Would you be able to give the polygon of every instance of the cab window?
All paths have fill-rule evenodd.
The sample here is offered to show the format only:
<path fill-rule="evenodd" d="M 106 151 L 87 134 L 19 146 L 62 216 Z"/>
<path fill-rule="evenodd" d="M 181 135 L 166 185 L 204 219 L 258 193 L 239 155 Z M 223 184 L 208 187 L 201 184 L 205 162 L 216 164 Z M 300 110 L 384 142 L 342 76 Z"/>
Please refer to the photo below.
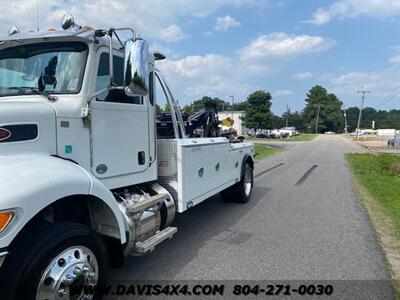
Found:
<path fill-rule="evenodd" d="M 143 96 L 135 96 L 131 97 L 126 95 L 123 89 L 112 89 L 99 94 L 96 98 L 97 101 L 109 102 L 131 104 L 143 104 Z M 100 57 L 96 80 L 96 91 L 103 89 L 109 84 L 109 53 L 102 53 Z M 114 56 L 113 59 L 113 73 L 114 81 L 117 86 L 121 87 L 125 84 L 123 83 L 124 79 L 124 61 L 122 57 Z"/>

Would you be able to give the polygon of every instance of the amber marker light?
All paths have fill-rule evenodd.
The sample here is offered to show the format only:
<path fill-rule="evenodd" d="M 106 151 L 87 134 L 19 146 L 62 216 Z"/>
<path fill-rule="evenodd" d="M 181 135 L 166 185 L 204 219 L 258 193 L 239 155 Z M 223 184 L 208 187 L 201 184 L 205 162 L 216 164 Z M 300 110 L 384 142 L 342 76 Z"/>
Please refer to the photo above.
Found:
<path fill-rule="evenodd" d="M 12 211 L 1 211 L 0 214 L 0 232 L 2 232 L 10 222 L 13 216 L 14 215 Z"/>

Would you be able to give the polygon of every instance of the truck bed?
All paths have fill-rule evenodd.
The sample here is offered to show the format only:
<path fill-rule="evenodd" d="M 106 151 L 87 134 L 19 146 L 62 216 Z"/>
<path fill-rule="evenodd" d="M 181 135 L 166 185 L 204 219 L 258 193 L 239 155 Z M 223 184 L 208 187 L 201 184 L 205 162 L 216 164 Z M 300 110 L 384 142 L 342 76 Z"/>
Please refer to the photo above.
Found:
<path fill-rule="evenodd" d="M 241 168 L 243 159 L 246 154 L 253 156 L 253 144 L 247 142 L 231 144 L 226 138 L 220 137 L 216 138 L 199 138 L 177 139 L 160 139 L 157 141 L 158 175 L 159 183 L 167 189 L 172 195 L 177 205 L 178 212 L 182 212 L 234 184 L 240 180 Z"/>

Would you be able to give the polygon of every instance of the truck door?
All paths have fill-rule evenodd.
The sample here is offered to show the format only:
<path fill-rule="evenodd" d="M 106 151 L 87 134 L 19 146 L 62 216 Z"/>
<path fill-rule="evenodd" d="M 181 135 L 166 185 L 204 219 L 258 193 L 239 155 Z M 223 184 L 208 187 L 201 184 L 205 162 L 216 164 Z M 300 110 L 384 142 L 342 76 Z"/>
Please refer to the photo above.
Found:
<path fill-rule="evenodd" d="M 100 178 L 112 177 L 142 172 L 146 170 L 150 163 L 150 148 L 149 115 L 147 97 L 128 97 L 122 89 L 107 91 L 97 96 L 91 103 L 91 123 L 92 169 L 93 174 Z M 109 56 L 108 52 L 103 52 L 98 55 L 97 61 L 96 92 L 106 87 L 109 81 Z M 114 82 L 119 86 L 123 85 L 123 56 L 114 56 Z"/>

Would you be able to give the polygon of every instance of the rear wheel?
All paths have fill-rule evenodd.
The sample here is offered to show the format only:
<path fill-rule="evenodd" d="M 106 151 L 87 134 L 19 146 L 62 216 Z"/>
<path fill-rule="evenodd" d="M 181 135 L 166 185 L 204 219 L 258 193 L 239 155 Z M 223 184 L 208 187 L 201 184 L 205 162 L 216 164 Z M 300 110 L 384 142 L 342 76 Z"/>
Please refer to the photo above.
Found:
<path fill-rule="evenodd" d="M 87 226 L 76 224 L 51 224 L 19 239 L 13 244 L 1 270 L 1 289 L 2 299 L 35 299 L 39 300 L 52 299 L 98 299 L 101 295 L 95 287 L 101 287 L 106 278 L 107 258 L 104 245 L 99 236 Z"/>
<path fill-rule="evenodd" d="M 248 162 L 246 163 L 243 168 L 241 180 L 237 183 L 231 187 L 221 192 L 221 196 L 226 200 L 241 203 L 247 203 L 250 199 L 252 191 L 253 185 L 253 169 Z"/>

